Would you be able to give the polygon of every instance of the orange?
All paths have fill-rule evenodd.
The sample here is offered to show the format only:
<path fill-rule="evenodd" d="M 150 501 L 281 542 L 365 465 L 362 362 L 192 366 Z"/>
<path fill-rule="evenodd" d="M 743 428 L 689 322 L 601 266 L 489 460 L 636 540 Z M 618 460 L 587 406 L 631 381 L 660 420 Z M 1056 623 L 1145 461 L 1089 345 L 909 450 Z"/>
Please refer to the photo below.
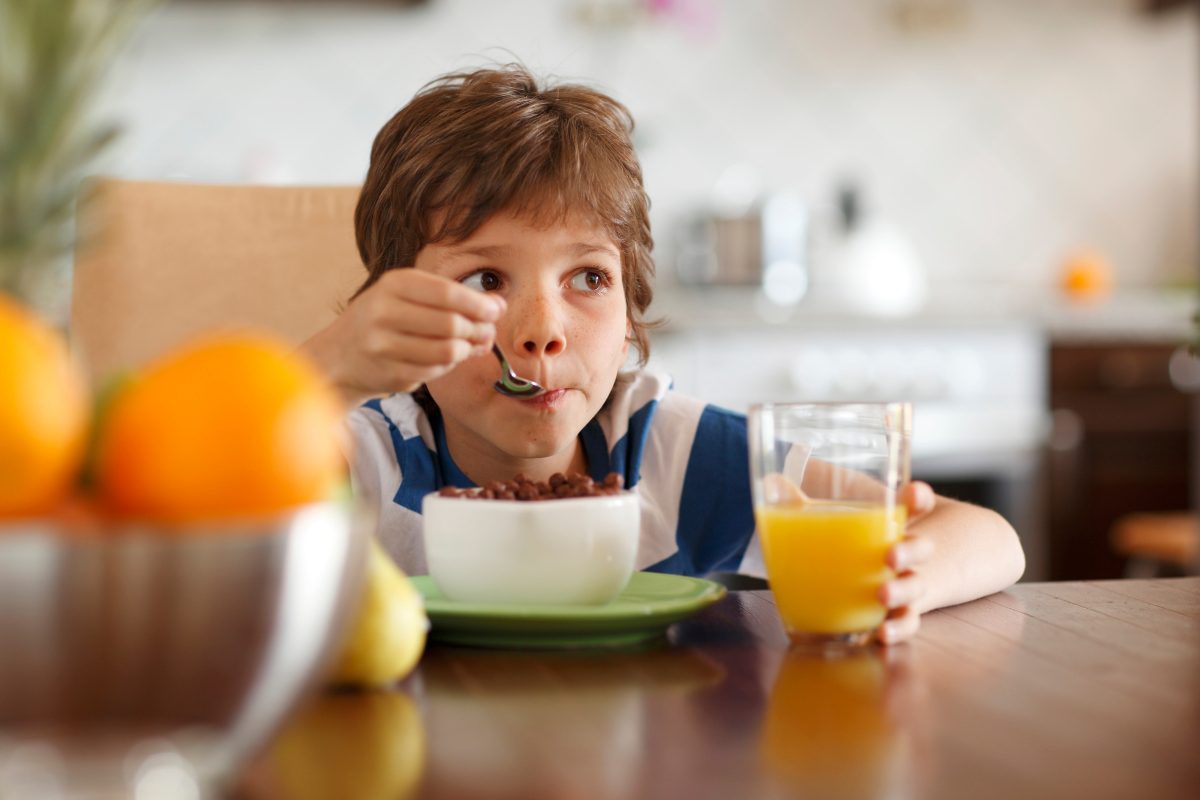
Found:
<path fill-rule="evenodd" d="M 329 498 L 341 485 L 345 467 L 340 451 L 340 409 L 334 393 L 316 369 L 284 343 L 258 333 L 226 333 L 203 338 L 174 351 L 129 381 L 112 399 L 99 431 L 95 466 L 96 484 L 103 507 L 116 516 L 164 522 L 187 522 L 274 514 L 294 506 Z"/>
<path fill-rule="evenodd" d="M 0 295 L 0 518 L 46 515 L 69 495 L 81 469 L 90 411 L 86 382 L 70 356 L 63 337 L 20 306 Z"/>
<path fill-rule="evenodd" d="M 1061 281 L 1063 291 L 1069 296 L 1075 299 L 1088 300 L 1097 299 L 1106 295 L 1110 292 L 1113 282 L 1112 269 L 1105 259 L 1098 254 L 1090 252 L 1080 252 L 1069 257 L 1062 266 Z"/>

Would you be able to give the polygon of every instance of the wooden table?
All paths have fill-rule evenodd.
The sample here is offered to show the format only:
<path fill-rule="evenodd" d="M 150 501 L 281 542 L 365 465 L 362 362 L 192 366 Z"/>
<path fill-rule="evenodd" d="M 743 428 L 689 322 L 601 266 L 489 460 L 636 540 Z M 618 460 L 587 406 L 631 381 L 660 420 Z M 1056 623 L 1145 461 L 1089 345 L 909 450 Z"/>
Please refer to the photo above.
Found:
<path fill-rule="evenodd" d="M 987 798 L 1196 798 L 1200 793 L 1200 579 L 1026 584 L 978 601 L 927 615 L 919 639 L 907 645 L 833 660 L 790 652 L 769 592 L 738 592 L 670 630 L 669 643 L 643 652 L 595 654 L 486 651 L 432 645 L 402 691 L 379 694 L 326 694 L 300 714 L 248 772 L 241 795 L 253 798 L 354 797 L 503 798 L 699 798 L 788 797 Z"/>

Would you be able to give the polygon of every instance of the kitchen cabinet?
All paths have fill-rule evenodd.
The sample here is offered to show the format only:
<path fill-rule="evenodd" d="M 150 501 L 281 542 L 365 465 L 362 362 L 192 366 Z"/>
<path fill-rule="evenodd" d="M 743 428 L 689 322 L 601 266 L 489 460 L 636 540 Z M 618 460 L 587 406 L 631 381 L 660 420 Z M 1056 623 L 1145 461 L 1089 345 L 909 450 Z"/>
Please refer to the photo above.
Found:
<path fill-rule="evenodd" d="M 1171 378 L 1171 361 L 1185 355 L 1176 342 L 1091 341 L 1052 342 L 1049 361 L 1049 388 L 1053 422 L 1048 459 L 1050 576 L 1054 580 L 1120 578 L 1125 565 L 1108 542 L 1113 522 L 1127 512 L 1181 511 L 1190 507 L 1190 489 L 1196 476 L 1191 449 L 1196 432 L 1195 394 L 1188 393 Z"/>

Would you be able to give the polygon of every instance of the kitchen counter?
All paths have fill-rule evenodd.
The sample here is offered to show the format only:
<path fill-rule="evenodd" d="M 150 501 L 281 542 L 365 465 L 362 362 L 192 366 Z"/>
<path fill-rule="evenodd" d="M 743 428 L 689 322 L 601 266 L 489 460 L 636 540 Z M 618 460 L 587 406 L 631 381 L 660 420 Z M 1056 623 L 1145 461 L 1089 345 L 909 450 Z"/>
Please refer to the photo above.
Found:
<path fill-rule="evenodd" d="M 1059 295 L 1002 285 L 986 285 L 946 287 L 935 292 L 922 312 L 905 317 L 872 317 L 848 312 L 813 291 L 794 307 L 782 308 L 766 302 L 755 287 L 689 287 L 666 285 L 659 287 L 648 317 L 666 320 L 659 334 L 741 329 L 862 330 L 1022 327 L 1037 330 L 1057 341 L 1189 341 L 1195 331 L 1193 316 L 1200 307 L 1200 294 L 1194 290 L 1126 290 L 1092 302 L 1074 301 Z"/>
<path fill-rule="evenodd" d="M 1045 302 L 1034 308 L 1036 318 L 1054 341 L 1061 342 L 1082 342 L 1118 340 L 1134 342 L 1185 342 L 1196 338 L 1197 328 L 1194 318 L 1200 306 L 1197 300 L 1200 295 L 1195 291 L 1155 292 L 1143 291 L 1118 294 L 1103 302 L 1091 304 L 1060 301 Z"/>

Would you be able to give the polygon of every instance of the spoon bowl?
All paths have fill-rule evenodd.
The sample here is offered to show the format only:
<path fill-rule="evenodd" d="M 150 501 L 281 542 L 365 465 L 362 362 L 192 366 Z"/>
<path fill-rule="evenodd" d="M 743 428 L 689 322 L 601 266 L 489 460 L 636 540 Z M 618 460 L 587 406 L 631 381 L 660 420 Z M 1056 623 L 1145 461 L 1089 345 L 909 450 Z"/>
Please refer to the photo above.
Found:
<path fill-rule="evenodd" d="M 505 357 L 495 343 L 491 349 L 501 364 L 501 378 L 494 383 L 494 388 L 497 392 L 511 397 L 524 398 L 535 397 L 545 391 L 538 383 L 522 378 L 515 373 Z"/>

